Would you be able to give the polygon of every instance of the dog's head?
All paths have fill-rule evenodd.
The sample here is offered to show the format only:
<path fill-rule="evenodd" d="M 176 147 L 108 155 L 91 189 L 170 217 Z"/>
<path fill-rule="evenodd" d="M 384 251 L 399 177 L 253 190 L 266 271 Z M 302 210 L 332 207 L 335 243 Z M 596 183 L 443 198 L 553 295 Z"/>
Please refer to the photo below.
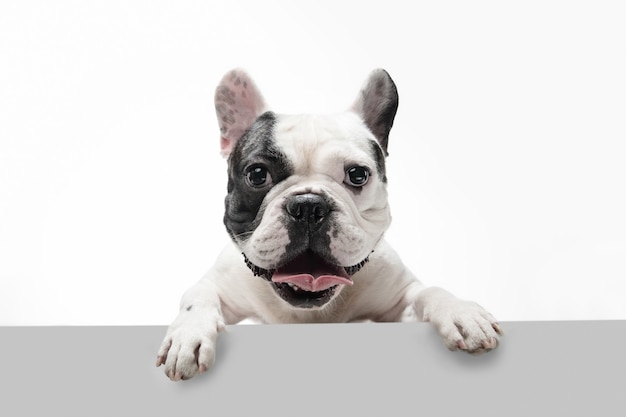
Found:
<path fill-rule="evenodd" d="M 278 115 L 268 110 L 259 91 L 249 76 L 241 70 L 233 70 L 226 74 L 216 90 L 215 103 L 221 134 L 221 152 L 228 160 L 228 182 L 224 221 L 227 230 L 244 255 L 243 259 L 254 274 L 265 278 L 281 298 L 293 306 L 303 308 L 320 308 L 339 293 L 344 286 L 352 284 L 352 278 L 364 265 L 390 223 L 390 214 L 387 200 L 385 159 L 389 132 L 399 103 L 396 88 L 386 71 L 380 69 L 372 72 L 351 108 L 343 113 L 328 115 Z"/>

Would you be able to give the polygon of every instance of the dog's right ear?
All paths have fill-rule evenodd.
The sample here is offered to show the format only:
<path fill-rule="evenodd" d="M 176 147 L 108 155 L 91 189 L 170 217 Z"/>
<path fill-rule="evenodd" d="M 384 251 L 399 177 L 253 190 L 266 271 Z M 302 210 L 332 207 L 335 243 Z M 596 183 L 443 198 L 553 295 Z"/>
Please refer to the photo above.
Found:
<path fill-rule="evenodd" d="M 389 134 L 395 117 L 398 106 L 398 94 L 395 84 L 387 72 L 383 69 L 375 69 L 370 75 L 360 92 L 352 108 L 360 116 L 379 142 L 386 155 L 388 155 L 387 147 L 388 147 Z"/>
<path fill-rule="evenodd" d="M 262 96 L 254 83 L 247 73 L 240 69 L 234 69 L 225 74 L 225 75 L 216 89 L 215 96 L 215 106 L 221 134 L 221 155 L 226 158 L 234 148 L 235 144 L 245 132 L 265 110 L 265 104 Z"/>

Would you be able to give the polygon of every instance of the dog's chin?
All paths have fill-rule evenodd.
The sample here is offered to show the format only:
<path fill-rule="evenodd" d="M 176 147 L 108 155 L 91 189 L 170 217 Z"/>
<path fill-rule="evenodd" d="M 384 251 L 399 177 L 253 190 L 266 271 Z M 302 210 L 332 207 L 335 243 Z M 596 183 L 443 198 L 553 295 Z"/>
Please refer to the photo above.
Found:
<path fill-rule="evenodd" d="M 346 285 L 352 285 L 351 276 L 357 273 L 368 261 L 368 257 L 355 265 L 345 267 L 337 265 L 329 261 L 322 256 L 309 249 L 290 259 L 275 269 L 268 269 L 262 268 L 252 263 L 244 253 L 245 263 L 255 276 L 259 276 L 269 281 L 277 295 L 292 306 L 299 308 L 318 308 L 322 307 L 332 300 Z"/>
<path fill-rule="evenodd" d="M 301 289 L 293 284 L 279 283 L 272 282 L 271 284 L 276 293 L 284 300 L 294 307 L 305 309 L 319 308 L 325 305 L 334 298 L 337 293 L 341 290 L 340 285 L 335 285 L 324 290 L 313 292 Z"/>

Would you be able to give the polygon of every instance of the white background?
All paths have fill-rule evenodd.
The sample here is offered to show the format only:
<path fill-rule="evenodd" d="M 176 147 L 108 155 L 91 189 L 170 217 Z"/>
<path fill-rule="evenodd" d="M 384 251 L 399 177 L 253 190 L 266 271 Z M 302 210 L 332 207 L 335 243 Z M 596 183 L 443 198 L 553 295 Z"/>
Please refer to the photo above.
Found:
<path fill-rule="evenodd" d="M 247 68 L 276 112 L 334 112 L 348 108 L 371 69 L 385 67 L 399 88 L 400 107 L 391 133 L 388 162 L 393 223 L 387 237 L 425 284 L 442 286 L 462 297 L 477 300 L 502 320 L 626 319 L 626 144 L 626 3 L 602 1 L 449 2 L 363 1 L 280 2 L 276 1 L 131 1 L 32 1 L 0 2 L 0 325 L 63 324 L 168 324 L 175 315 L 181 294 L 205 273 L 228 238 L 221 222 L 226 185 L 225 162 L 219 155 L 219 134 L 212 102 L 215 86 L 226 71 L 234 67 Z"/>

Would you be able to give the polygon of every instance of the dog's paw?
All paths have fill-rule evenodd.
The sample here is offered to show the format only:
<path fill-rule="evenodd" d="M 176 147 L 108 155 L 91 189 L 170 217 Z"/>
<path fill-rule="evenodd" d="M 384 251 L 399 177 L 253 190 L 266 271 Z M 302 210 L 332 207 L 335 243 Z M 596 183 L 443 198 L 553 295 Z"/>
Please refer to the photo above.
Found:
<path fill-rule="evenodd" d="M 176 326 L 172 325 L 168 331 L 160 347 L 157 358 L 156 366 L 165 365 L 165 373 L 172 381 L 176 381 L 189 379 L 199 373 L 207 371 L 213 364 L 215 360 L 215 348 L 218 331 L 218 329 L 208 329 L 190 325 Z"/>
<path fill-rule="evenodd" d="M 479 353 L 493 350 L 498 346 L 499 338 L 503 334 L 500 326 L 493 316 L 482 307 L 474 302 L 462 300 L 439 288 L 432 287 L 421 291 L 416 301 L 416 311 L 421 319 L 432 323 L 438 331 L 447 347 L 451 350 L 461 350 L 471 353 Z"/>
<path fill-rule="evenodd" d="M 461 350 L 470 353 L 481 353 L 495 349 L 499 342 L 499 337 L 503 335 L 501 327 L 492 315 L 479 305 L 473 302 L 455 299 L 446 302 L 430 314 L 429 320 L 437 329 L 447 347 L 451 350 Z"/>

